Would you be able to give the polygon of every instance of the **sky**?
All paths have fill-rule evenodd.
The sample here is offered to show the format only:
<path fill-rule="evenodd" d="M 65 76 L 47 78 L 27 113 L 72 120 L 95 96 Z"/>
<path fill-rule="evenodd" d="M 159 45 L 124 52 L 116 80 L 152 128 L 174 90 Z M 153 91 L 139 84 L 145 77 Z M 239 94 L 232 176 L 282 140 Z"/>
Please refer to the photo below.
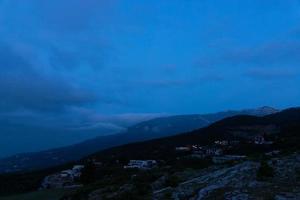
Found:
<path fill-rule="evenodd" d="M 141 120 L 163 115 L 198 113 L 207 113 L 231 109 L 253 108 L 266 105 L 281 108 L 300 106 L 300 0 L 163 0 L 25 0 L 0 0 L 0 119 L 5 122 L 12 122 L 22 124 L 47 127 L 65 127 L 77 129 L 89 129 L 97 127 L 103 127 L 117 130 Z"/>

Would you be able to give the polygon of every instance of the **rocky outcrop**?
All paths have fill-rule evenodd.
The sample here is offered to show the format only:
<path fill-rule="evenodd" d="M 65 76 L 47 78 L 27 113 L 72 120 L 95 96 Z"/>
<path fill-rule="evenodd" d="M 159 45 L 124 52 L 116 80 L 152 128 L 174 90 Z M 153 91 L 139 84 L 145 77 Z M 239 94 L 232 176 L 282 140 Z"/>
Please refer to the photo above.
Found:
<path fill-rule="evenodd" d="M 192 200 L 221 199 L 226 199 L 230 200 L 235 199 L 239 200 L 248 199 L 276 199 L 280 200 L 289 199 L 300 199 L 300 156 L 296 154 L 290 156 L 279 158 L 275 158 L 268 162 L 272 168 L 273 167 L 275 173 L 274 177 L 266 178 L 263 180 L 257 180 L 256 173 L 261 163 L 250 161 L 246 161 L 236 165 L 212 170 L 208 169 L 203 171 L 202 175 L 180 184 L 175 188 L 168 188 L 168 190 L 161 190 L 153 193 L 153 199 L 157 200 L 164 199 L 167 191 L 169 193 L 170 199 L 183 200 L 187 199 Z"/>

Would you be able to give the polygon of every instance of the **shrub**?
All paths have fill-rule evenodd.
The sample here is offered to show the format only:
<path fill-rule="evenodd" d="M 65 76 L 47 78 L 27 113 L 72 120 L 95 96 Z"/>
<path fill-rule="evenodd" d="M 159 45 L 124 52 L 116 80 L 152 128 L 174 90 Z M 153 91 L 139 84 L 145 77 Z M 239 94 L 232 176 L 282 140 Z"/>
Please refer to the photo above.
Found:
<path fill-rule="evenodd" d="M 92 161 L 88 161 L 85 165 L 85 166 L 82 171 L 82 173 L 80 179 L 83 184 L 89 184 L 94 182 L 95 180 L 96 167 L 95 166 L 93 162 Z"/>
<path fill-rule="evenodd" d="M 260 179 L 272 177 L 274 176 L 274 170 L 266 161 L 262 161 L 260 164 L 260 166 L 257 172 L 257 178 Z"/>
<path fill-rule="evenodd" d="M 168 177 L 166 181 L 166 185 L 169 186 L 173 187 L 177 187 L 180 181 L 178 177 L 179 176 L 173 175 L 172 175 Z"/>

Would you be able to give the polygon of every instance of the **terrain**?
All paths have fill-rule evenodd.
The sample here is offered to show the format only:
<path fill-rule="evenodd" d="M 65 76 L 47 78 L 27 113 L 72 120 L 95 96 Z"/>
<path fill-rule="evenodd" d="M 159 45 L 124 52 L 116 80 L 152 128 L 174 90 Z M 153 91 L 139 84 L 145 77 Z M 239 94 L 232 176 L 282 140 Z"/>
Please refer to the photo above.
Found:
<path fill-rule="evenodd" d="M 81 159 L 83 157 L 104 149 L 129 143 L 142 141 L 174 135 L 205 127 L 224 118 L 239 115 L 245 115 L 262 116 L 278 112 L 279 110 L 267 106 L 256 109 L 250 109 L 238 111 L 228 111 L 211 114 L 206 114 L 202 115 L 198 114 L 192 115 L 187 115 L 164 117 L 154 119 L 137 124 L 128 128 L 127 131 L 112 135 L 98 137 L 73 145 L 61 148 L 52 149 L 45 151 L 33 153 L 18 154 L 7 158 L 0 159 L 0 173 L 4 173 L 28 170 L 35 170 L 60 165 L 69 162 Z M 42 135 L 42 129 L 38 135 Z M 64 138 L 61 138 L 57 141 L 64 140 Z M 48 140 L 46 136 L 44 140 Z"/>
<path fill-rule="evenodd" d="M 300 108 L 291 108 L 284 111 L 263 117 L 247 116 L 246 115 L 230 117 L 215 123 L 205 128 L 199 129 L 188 133 L 115 147 L 90 155 L 78 162 L 87 166 L 92 159 L 102 164 L 93 170 L 84 173 L 83 176 L 91 179 L 82 179 L 84 186 L 73 192 L 65 195 L 62 199 L 89 199 L 94 200 L 111 199 L 236 199 L 297 199 L 299 195 L 300 167 L 299 163 L 300 147 L 299 143 L 300 121 Z M 191 157 L 189 152 L 177 152 L 175 147 L 195 144 L 203 146 L 214 145 L 215 140 L 240 140 L 239 144 L 227 150 L 226 154 L 245 155 L 247 159 L 221 164 L 215 164 L 210 157 L 198 159 Z M 4 195 L 33 191 L 40 187 L 41 182 L 45 176 L 60 170 L 70 168 L 66 165 L 51 169 L 28 173 L 9 174 L 0 176 L 0 194 Z M 133 159 L 154 159 L 158 161 L 158 166 L 150 170 L 124 169 L 123 166 Z M 273 143 L 263 144 L 252 144 L 252 138 L 262 134 Z M 275 155 L 267 154 L 274 151 L 281 152 Z"/>

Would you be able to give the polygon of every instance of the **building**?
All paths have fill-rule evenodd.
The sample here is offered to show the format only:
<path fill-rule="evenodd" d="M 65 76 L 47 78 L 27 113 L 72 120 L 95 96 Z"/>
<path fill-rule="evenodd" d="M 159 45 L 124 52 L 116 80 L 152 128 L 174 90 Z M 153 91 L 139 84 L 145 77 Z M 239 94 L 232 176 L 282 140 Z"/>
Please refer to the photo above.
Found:
<path fill-rule="evenodd" d="M 259 136 L 255 136 L 254 140 L 254 144 L 264 144 L 265 142 L 265 138 L 261 135 L 257 135 Z"/>
<path fill-rule="evenodd" d="M 74 178 L 77 178 L 81 176 L 81 171 L 83 170 L 84 166 L 85 165 L 75 165 L 74 167 L 73 165 L 72 174 Z"/>
<path fill-rule="evenodd" d="M 222 141 L 218 140 L 214 142 L 216 145 L 226 146 L 229 145 L 229 141 L 227 140 L 220 140 Z"/>
<path fill-rule="evenodd" d="M 266 156 L 275 156 L 281 153 L 280 152 L 279 150 L 275 150 L 270 152 L 265 153 Z"/>
<path fill-rule="evenodd" d="M 181 147 L 176 147 L 175 149 L 176 151 L 180 151 L 184 152 L 191 151 L 191 147 L 187 146 L 183 146 Z"/>
<path fill-rule="evenodd" d="M 41 189 L 54 189 L 63 188 L 67 186 L 73 185 L 74 179 L 68 172 L 64 171 L 62 172 L 50 175 L 44 178 L 44 179 L 41 185 Z"/>
<path fill-rule="evenodd" d="M 192 145 L 192 149 L 193 151 L 197 151 L 202 150 L 202 146 L 198 145 Z"/>
<path fill-rule="evenodd" d="M 157 162 L 154 160 L 130 160 L 128 164 L 129 165 L 124 166 L 125 169 L 150 169 L 156 166 L 157 166 Z"/>
<path fill-rule="evenodd" d="M 64 188 L 77 186 L 79 186 L 75 184 L 76 180 L 76 179 L 80 178 L 81 174 L 81 172 L 84 167 L 83 165 L 76 165 L 71 169 L 64 170 L 58 173 L 50 175 L 44 178 L 44 179 L 41 185 L 41 189 Z"/>
<path fill-rule="evenodd" d="M 215 147 L 209 147 L 205 149 L 205 154 L 208 156 L 218 156 L 223 154 L 223 150 L 221 148 Z"/>

